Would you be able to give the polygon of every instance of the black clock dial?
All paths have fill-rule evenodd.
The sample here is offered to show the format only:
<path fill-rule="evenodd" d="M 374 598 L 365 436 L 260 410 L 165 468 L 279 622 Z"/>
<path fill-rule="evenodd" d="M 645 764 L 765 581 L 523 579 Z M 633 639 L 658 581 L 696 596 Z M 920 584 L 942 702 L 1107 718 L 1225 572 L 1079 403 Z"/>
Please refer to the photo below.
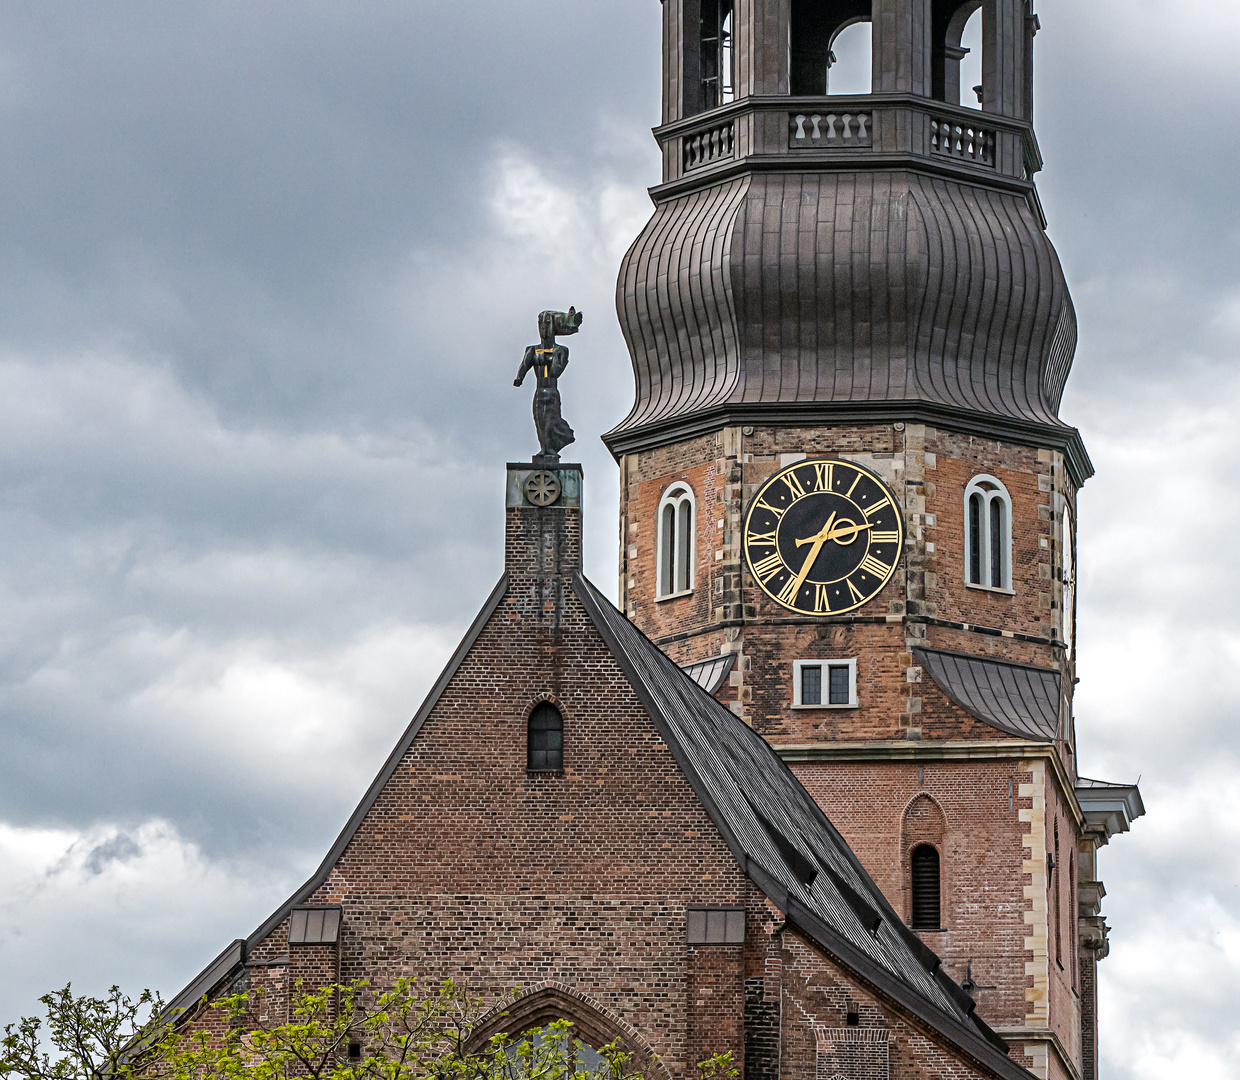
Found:
<path fill-rule="evenodd" d="M 762 591 L 784 607 L 807 615 L 839 614 L 858 609 L 878 594 L 894 574 L 903 545 L 903 519 L 892 492 L 874 472 L 848 461 L 807 459 L 781 469 L 760 488 L 748 508 L 742 538 L 748 565 Z"/>

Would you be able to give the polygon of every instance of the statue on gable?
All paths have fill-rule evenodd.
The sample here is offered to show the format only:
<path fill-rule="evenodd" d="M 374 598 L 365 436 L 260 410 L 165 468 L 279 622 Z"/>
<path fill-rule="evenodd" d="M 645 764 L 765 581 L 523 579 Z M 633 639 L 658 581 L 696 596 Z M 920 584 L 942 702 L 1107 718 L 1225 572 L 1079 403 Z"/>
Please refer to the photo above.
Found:
<path fill-rule="evenodd" d="M 556 342 L 557 335 L 565 336 L 577 333 L 582 321 L 582 314 L 570 306 L 568 312 L 544 311 L 537 316 L 541 343 L 526 348 L 514 385 L 521 386 L 527 373 L 533 368 L 537 381 L 533 404 L 533 415 L 541 450 L 533 459 L 534 464 L 547 465 L 559 462 L 559 450 L 575 441 L 574 431 L 563 419 L 557 381 L 568 365 L 569 348 Z"/>

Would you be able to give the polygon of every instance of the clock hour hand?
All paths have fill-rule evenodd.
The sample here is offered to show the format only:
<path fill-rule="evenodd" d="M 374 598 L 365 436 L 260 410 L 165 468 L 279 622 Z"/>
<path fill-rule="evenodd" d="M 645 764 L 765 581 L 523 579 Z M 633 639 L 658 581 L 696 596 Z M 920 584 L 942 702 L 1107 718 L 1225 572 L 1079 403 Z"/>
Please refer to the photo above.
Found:
<path fill-rule="evenodd" d="M 811 544 L 812 546 L 795 580 L 791 595 L 795 596 L 801 588 L 829 535 L 837 513 L 833 511 L 822 529 L 813 536 L 797 540 L 795 546 L 799 547 L 805 544 Z"/>

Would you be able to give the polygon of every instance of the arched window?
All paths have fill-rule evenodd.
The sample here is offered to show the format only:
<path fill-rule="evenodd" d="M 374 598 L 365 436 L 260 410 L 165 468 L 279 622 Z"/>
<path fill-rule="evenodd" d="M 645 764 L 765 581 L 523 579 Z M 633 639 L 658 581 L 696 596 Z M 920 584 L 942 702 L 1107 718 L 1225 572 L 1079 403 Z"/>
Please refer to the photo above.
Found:
<path fill-rule="evenodd" d="M 940 894 L 940 857 L 938 851 L 930 844 L 923 844 L 913 850 L 910 861 L 911 867 L 912 928 L 920 930 L 939 930 L 941 925 Z"/>
<path fill-rule="evenodd" d="M 997 478 L 987 475 L 979 475 L 972 478 L 966 487 L 964 499 L 965 525 L 965 580 L 968 584 L 985 588 L 1012 591 L 1011 549 L 1012 545 L 1012 503 L 1006 488 Z"/>
<path fill-rule="evenodd" d="M 512 1042 L 527 1039 L 560 1058 L 570 1078 L 577 1067 L 594 1072 L 601 1072 L 606 1060 L 593 1049 L 617 1042 L 624 1053 L 630 1055 L 631 1068 L 654 1080 L 671 1080 L 670 1072 L 639 1033 L 605 1005 L 592 999 L 579 988 L 557 983 L 544 984 L 529 991 L 517 990 L 514 997 L 506 996 L 474 1024 L 468 1035 L 465 1047 L 466 1054 L 485 1053 L 493 1038 L 506 1035 Z M 558 1020 L 569 1020 L 572 1024 L 567 1042 L 555 1045 L 545 1027 Z M 573 1045 L 577 1039 L 586 1045 L 579 1048 Z M 571 1049 L 571 1061 L 563 1059 Z"/>
<path fill-rule="evenodd" d="M 657 596 L 664 597 L 680 595 L 692 591 L 694 576 L 695 503 L 691 489 L 685 484 L 673 484 L 664 495 L 660 503 L 658 521 L 658 541 Z"/>
<path fill-rule="evenodd" d="M 1062 601 L 1062 635 L 1067 657 L 1071 658 L 1073 652 L 1075 612 L 1075 565 L 1074 552 L 1075 538 L 1071 509 L 1065 505 L 1061 518 L 1061 539 L 1060 537 L 1063 588 Z"/>
<path fill-rule="evenodd" d="M 1069 859 L 1068 905 L 1069 919 L 1069 936 L 1071 972 L 1071 983 L 1073 987 L 1077 987 L 1077 964 L 1079 948 L 1078 929 L 1078 923 L 1074 913 L 1078 911 L 1076 879 L 1076 870 L 1077 858 L 1074 850 Z"/>
<path fill-rule="evenodd" d="M 857 68 L 851 76 L 845 76 L 843 64 L 839 74 L 832 76 L 831 93 L 868 93 L 872 66 L 871 56 L 863 54 L 863 30 L 851 35 L 856 41 L 840 41 L 839 57 L 832 50 L 844 30 L 856 23 L 869 23 L 872 13 L 872 0 L 792 0 L 790 35 L 790 91 L 795 96 L 822 96 L 828 94 L 828 71 L 838 59 L 847 61 L 847 68 Z"/>
<path fill-rule="evenodd" d="M 1056 962 L 1061 970 L 1063 969 L 1062 956 L 1062 905 L 1061 900 L 1062 888 L 1058 880 L 1062 878 L 1062 865 L 1060 861 L 1059 827 L 1057 819 L 1054 824 L 1053 837 L 1053 855 L 1054 861 L 1049 876 L 1053 893 L 1053 913 Z M 1059 878 L 1056 878 L 1055 870 L 1059 870 Z"/>
<path fill-rule="evenodd" d="M 563 772 L 563 719 L 558 709 L 550 702 L 541 702 L 530 712 L 527 729 L 527 766 L 529 770 L 541 772 Z"/>

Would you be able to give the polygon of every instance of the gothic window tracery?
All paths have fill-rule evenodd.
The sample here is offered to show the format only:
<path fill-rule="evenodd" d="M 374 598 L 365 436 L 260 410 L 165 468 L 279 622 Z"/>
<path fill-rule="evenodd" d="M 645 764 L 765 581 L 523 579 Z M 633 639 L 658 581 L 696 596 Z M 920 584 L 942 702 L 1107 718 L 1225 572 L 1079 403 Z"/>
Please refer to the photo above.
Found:
<path fill-rule="evenodd" d="M 965 525 L 965 580 L 967 584 L 984 588 L 1008 591 L 1012 590 L 1012 502 L 1006 487 L 995 476 L 979 475 L 971 479 L 965 490 L 964 501 Z"/>
<path fill-rule="evenodd" d="M 694 573 L 695 502 L 691 487 L 679 482 L 670 486 L 660 502 L 658 520 L 657 597 L 667 597 L 685 594 L 693 589 Z"/>

